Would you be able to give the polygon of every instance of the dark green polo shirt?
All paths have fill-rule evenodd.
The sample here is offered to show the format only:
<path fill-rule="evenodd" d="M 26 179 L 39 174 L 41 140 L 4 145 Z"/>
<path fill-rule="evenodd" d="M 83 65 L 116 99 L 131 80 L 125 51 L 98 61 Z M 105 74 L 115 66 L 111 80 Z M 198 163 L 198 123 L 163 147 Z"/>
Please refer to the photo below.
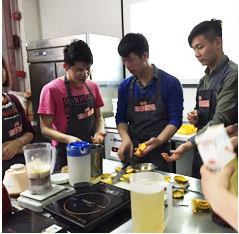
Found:
<path fill-rule="evenodd" d="M 203 133 L 209 126 L 224 123 L 225 127 L 238 122 L 238 65 L 232 61 L 229 60 L 226 75 L 226 77 L 224 78 L 221 90 L 217 93 L 216 97 L 217 103 L 214 115 L 212 119 L 201 129 L 199 130 L 197 134 Z M 211 73 L 210 72 L 208 66 L 205 71 L 205 75 L 201 79 L 197 88 L 197 92 L 203 89 L 208 89 L 211 82 L 214 77 L 224 70 L 222 68 L 224 63 L 228 56 L 224 56 L 221 62 L 215 67 Z M 195 139 L 194 141 L 195 136 L 188 140 L 195 146 Z M 196 103 L 198 103 L 197 100 L 198 94 L 196 98 Z M 198 106 L 196 105 L 195 109 L 198 109 Z"/>

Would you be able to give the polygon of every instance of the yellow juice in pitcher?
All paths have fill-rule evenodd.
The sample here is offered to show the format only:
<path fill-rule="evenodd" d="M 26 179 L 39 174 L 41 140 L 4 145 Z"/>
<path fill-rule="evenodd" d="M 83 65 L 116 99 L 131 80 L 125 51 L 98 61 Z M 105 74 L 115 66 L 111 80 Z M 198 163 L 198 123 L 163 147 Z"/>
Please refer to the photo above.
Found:
<path fill-rule="evenodd" d="M 139 189 L 131 190 L 131 209 L 132 215 L 133 233 L 162 233 L 164 230 L 164 189 L 157 186 L 157 181 L 145 182 L 143 183 L 151 183 L 149 184 L 155 183 L 153 189 L 154 191 L 141 188 L 139 192 Z"/>

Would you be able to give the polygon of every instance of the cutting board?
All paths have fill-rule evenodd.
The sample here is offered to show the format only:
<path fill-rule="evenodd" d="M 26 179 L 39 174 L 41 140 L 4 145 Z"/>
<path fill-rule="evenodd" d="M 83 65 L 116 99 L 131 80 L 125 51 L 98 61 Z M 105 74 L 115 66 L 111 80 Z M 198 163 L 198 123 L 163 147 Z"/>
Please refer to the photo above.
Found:
<path fill-rule="evenodd" d="M 130 184 L 128 182 L 118 181 L 117 183 L 113 184 L 114 186 L 128 190 L 130 190 Z"/>

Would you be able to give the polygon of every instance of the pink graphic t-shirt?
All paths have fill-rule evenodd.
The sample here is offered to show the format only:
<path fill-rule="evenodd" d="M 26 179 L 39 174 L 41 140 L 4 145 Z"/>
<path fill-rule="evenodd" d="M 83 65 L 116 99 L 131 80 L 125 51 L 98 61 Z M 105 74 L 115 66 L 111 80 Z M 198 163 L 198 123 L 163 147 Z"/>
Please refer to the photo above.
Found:
<path fill-rule="evenodd" d="M 54 115 L 53 125 L 52 123 L 53 128 L 62 133 L 66 133 L 70 114 L 69 109 L 70 111 L 70 104 L 66 88 L 64 82 L 61 78 L 56 78 L 44 86 L 41 92 L 39 105 L 38 114 L 49 114 Z M 91 96 L 85 84 L 80 87 L 75 87 L 70 85 L 70 89 L 73 97 L 76 104 L 80 104 L 88 102 Z M 95 99 L 94 107 L 95 109 L 104 106 L 104 103 L 97 84 L 91 80 L 87 80 L 87 83 Z M 54 146 L 58 143 L 52 139 L 52 143 Z"/>

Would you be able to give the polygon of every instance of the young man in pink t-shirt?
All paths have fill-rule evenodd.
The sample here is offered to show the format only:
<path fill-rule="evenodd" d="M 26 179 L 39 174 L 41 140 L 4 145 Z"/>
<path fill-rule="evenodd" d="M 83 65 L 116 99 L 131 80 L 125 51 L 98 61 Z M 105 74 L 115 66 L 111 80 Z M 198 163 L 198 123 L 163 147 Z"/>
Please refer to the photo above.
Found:
<path fill-rule="evenodd" d="M 43 135 L 51 139 L 53 144 L 57 149 L 57 158 L 54 171 L 60 170 L 63 166 L 67 165 L 66 149 L 66 145 L 72 142 L 81 141 L 86 141 L 90 143 L 102 143 L 106 134 L 104 130 L 104 121 L 102 115 L 101 108 L 104 104 L 97 84 L 91 80 L 86 80 L 90 74 L 90 68 L 93 63 L 93 57 L 89 47 L 84 41 L 79 40 L 75 40 L 64 48 L 64 63 L 63 65 L 66 72 L 66 75 L 55 79 L 44 86 L 41 92 L 40 101 L 38 112 L 40 116 L 41 131 Z"/>

